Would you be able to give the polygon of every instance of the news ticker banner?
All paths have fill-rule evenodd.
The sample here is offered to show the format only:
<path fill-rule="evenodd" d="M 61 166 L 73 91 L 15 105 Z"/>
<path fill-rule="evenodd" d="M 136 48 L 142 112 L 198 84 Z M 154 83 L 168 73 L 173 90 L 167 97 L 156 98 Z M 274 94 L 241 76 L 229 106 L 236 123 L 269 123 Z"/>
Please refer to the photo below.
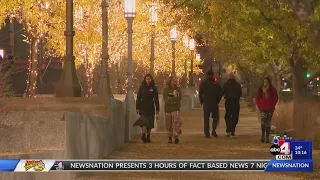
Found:
<path fill-rule="evenodd" d="M 79 172 L 86 171 L 95 172 L 97 171 L 114 172 L 182 172 L 227 171 L 249 171 L 282 172 L 313 172 L 313 165 L 312 160 L 292 160 L 288 161 L 278 160 L 32 160 L 28 160 L 0 160 L 0 172 L 74 172 Z"/>

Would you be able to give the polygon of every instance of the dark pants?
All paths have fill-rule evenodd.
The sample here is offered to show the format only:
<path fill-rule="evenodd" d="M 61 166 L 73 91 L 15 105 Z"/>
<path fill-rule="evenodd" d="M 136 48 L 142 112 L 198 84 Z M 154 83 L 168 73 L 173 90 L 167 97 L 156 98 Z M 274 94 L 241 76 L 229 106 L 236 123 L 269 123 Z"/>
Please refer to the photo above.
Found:
<path fill-rule="evenodd" d="M 238 123 L 239 119 L 239 115 L 240 107 L 239 100 L 231 100 L 227 99 L 225 103 L 225 114 L 226 130 L 227 133 L 232 133 L 230 134 L 234 135 L 236 127 Z"/>
<path fill-rule="evenodd" d="M 271 122 L 274 111 L 273 110 L 271 111 L 260 111 L 261 123 L 262 139 L 266 138 L 267 139 L 268 139 L 270 134 L 271 128 Z"/>
<path fill-rule="evenodd" d="M 209 105 L 203 104 L 204 120 L 204 134 L 207 136 L 211 135 L 210 134 L 210 130 L 209 126 L 210 114 L 213 119 L 212 126 L 212 132 L 215 133 L 219 120 L 219 109 L 218 105 Z"/>

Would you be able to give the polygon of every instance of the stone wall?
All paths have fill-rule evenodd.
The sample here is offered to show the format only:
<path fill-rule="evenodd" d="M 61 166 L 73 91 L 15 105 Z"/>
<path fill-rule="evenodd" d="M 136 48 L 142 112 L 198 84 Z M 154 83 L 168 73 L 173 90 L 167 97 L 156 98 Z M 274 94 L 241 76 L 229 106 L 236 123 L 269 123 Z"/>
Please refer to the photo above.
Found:
<path fill-rule="evenodd" d="M 1 99 L 1 106 L 5 105 L 7 112 L 0 114 L 0 128 L 2 137 L 0 141 L 0 154 L 2 159 L 99 159 L 104 158 L 115 149 L 124 144 L 125 124 L 125 109 L 124 96 L 116 96 L 116 98 L 109 101 L 97 98 L 57 98 L 51 97 L 30 99 L 28 98 L 21 98 Z M 17 179 L 34 180 L 49 179 L 69 180 L 78 177 L 80 173 L 54 173 L 50 174 L 42 173 L 1 173 L 0 179 L 13 180 Z M 138 116 L 134 108 L 130 110 L 129 134 L 131 139 L 140 133 L 140 128 L 132 127 Z M 155 131 L 163 131 L 165 123 L 164 104 L 162 96 L 160 94 L 160 123 L 155 125 Z M 183 97 L 181 111 L 191 111 L 194 105 L 194 101 L 190 95 L 186 93 Z"/>
<path fill-rule="evenodd" d="M 66 99 L 52 98 L 37 98 L 35 99 L 21 98 L 10 99 L 2 100 L 2 104 L 7 104 L 6 109 L 8 113 L 0 115 L 0 124 L 2 136 L 1 141 L 0 154 L 3 159 L 95 159 L 99 159 L 104 158 L 115 149 L 124 144 L 125 108 L 125 104 L 118 100 L 105 101 L 96 99 L 84 98 L 70 98 Z M 49 175 L 40 173 L 30 173 L 26 174 L 22 173 L 3 173 L 0 179 L 26 179 L 24 180 L 51 179 L 67 180 L 77 177 L 79 173 L 54 173 Z M 140 129 L 132 127 L 133 121 L 129 123 L 130 139 L 138 134 Z M 138 117 L 134 109 L 131 113 L 132 121 Z"/>

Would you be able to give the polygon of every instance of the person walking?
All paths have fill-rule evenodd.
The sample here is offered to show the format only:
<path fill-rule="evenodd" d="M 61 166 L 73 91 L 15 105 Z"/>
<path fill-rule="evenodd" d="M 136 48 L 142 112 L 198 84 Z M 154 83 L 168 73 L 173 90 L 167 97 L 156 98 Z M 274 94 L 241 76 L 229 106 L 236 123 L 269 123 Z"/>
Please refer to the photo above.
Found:
<path fill-rule="evenodd" d="M 240 102 L 239 102 L 242 95 L 242 91 L 241 86 L 235 79 L 234 75 L 231 73 L 228 80 L 226 82 L 223 87 L 222 92 L 222 96 L 224 96 L 225 100 L 225 115 L 226 129 L 227 137 L 235 137 L 235 131 L 239 120 Z"/>
<path fill-rule="evenodd" d="M 269 139 L 271 128 L 271 122 L 275 107 L 278 101 L 278 94 L 276 88 L 274 88 L 272 84 L 270 79 L 266 76 L 263 80 L 263 84 L 259 87 L 258 92 L 255 98 L 256 104 L 260 112 L 261 124 L 261 134 L 262 132 L 261 138 L 261 142 L 264 143 L 270 143 L 270 139 Z"/>
<path fill-rule="evenodd" d="M 179 136 L 181 132 L 181 126 L 182 124 L 180 116 L 180 104 L 182 97 L 181 91 L 177 84 L 177 80 L 173 77 L 170 77 L 167 82 L 166 86 L 163 90 L 163 98 L 165 105 L 164 105 L 166 117 L 166 127 L 168 134 L 168 143 L 172 143 L 174 137 L 174 141 L 176 145 L 179 143 Z"/>
<path fill-rule="evenodd" d="M 218 105 L 221 99 L 222 88 L 221 87 L 216 81 L 215 82 L 213 76 L 213 72 L 214 71 L 210 70 L 207 72 L 207 76 L 205 80 L 200 84 L 199 91 L 199 98 L 200 102 L 203 107 L 204 119 L 204 133 L 206 138 L 210 138 L 210 131 L 209 124 L 210 114 L 213 119 L 212 126 L 212 136 L 217 137 L 218 137 L 218 134 L 216 133 L 216 129 L 218 125 L 219 119 L 219 109 Z"/>
<path fill-rule="evenodd" d="M 141 119 L 144 121 L 139 122 L 139 120 L 134 124 L 137 125 L 141 127 L 142 131 L 142 136 L 141 138 L 144 143 L 151 143 L 151 141 L 150 137 L 151 131 L 154 127 L 154 125 L 155 115 L 159 116 L 159 102 L 158 91 L 152 76 L 151 74 L 147 74 L 142 82 L 137 95 L 136 105 L 136 109 L 140 116 L 140 121 Z"/>

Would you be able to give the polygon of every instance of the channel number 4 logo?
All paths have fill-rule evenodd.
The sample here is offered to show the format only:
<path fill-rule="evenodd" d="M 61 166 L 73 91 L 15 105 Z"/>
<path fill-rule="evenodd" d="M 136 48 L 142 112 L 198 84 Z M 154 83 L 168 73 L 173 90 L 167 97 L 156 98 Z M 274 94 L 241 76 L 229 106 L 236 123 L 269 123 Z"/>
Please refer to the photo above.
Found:
<path fill-rule="evenodd" d="M 291 154 L 290 147 L 290 142 L 286 142 L 283 140 L 279 140 L 278 145 L 279 146 L 281 150 L 279 154 L 282 155 L 289 155 Z"/>
<path fill-rule="evenodd" d="M 274 143 L 270 148 L 270 153 L 275 156 L 276 156 L 276 160 L 292 160 L 292 157 L 290 147 L 290 142 L 287 142 L 283 140 L 279 140 L 278 142 L 274 141 Z"/>

